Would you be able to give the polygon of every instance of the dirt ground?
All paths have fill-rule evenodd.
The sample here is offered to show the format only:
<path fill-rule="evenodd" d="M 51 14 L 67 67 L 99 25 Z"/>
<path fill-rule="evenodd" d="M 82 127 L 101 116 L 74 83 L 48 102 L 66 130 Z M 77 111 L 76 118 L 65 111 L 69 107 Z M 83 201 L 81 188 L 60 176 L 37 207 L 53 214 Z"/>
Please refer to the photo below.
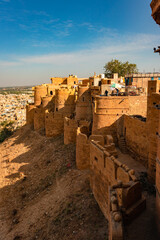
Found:
<path fill-rule="evenodd" d="M 15 133 L 15 134 L 0 145 L 0 240 L 59 240 L 97 240 L 108 239 L 107 234 L 108 230 L 107 222 L 100 210 L 91 192 L 89 184 L 89 175 L 87 171 L 80 171 L 76 169 L 75 162 L 75 145 L 72 144 L 67 146 L 63 145 L 63 136 L 52 138 L 48 138 L 34 131 L 28 126 L 24 126 Z"/>
<path fill-rule="evenodd" d="M 75 144 L 63 145 L 63 135 L 52 138 L 47 138 L 42 134 L 33 131 L 29 126 L 25 126 L 20 129 L 12 136 L 0 145 L 0 240 L 94 240 L 108 240 L 108 224 L 100 210 L 94 198 L 89 185 L 89 172 L 77 170 L 75 164 Z M 149 185 L 146 175 L 146 170 L 139 163 L 135 163 L 132 158 L 119 152 L 119 157 L 136 170 L 142 184 L 147 201 L 147 209 L 134 221 L 125 227 L 125 240 L 158 240 L 156 225 L 155 195 L 153 186 Z"/>

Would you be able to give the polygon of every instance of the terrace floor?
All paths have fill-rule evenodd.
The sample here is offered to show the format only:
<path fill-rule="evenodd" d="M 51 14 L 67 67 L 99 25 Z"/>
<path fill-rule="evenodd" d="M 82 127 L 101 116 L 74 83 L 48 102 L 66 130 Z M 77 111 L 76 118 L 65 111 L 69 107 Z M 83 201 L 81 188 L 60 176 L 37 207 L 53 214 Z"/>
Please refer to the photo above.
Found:
<path fill-rule="evenodd" d="M 154 185 L 150 184 L 147 179 L 147 169 L 139 162 L 134 159 L 128 154 L 124 154 L 118 149 L 117 148 L 118 154 L 118 159 L 130 168 L 135 170 L 135 174 L 140 180 L 142 184 L 143 189 L 143 193 L 146 198 L 146 210 L 139 215 L 138 217 L 125 227 L 125 240 L 158 240 L 160 239 L 160 235 L 158 235 L 158 231 L 156 221 L 157 221 L 156 212 L 156 208 L 155 204 L 156 200 L 155 195 L 155 190 Z"/>

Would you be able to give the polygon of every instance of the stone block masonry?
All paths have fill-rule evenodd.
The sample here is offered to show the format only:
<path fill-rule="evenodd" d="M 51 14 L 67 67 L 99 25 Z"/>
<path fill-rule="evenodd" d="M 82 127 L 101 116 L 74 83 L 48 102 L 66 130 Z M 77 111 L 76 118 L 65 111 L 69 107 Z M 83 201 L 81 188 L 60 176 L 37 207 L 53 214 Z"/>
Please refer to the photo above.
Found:
<path fill-rule="evenodd" d="M 151 180 L 154 184 L 155 183 L 156 167 L 157 147 L 158 149 L 157 140 L 157 135 L 159 123 L 159 112 L 158 107 L 160 104 L 160 96 L 159 92 L 160 88 L 160 81 L 149 81 L 148 90 L 148 97 L 147 120 L 147 128 L 148 144 L 149 142 L 148 148 L 149 152 L 148 157 L 148 171 L 150 182 Z"/>
<path fill-rule="evenodd" d="M 77 86 L 77 81 L 75 77 L 71 76 L 70 78 L 53 78 L 51 84 L 46 84 L 35 87 L 35 105 L 27 105 L 27 124 L 33 124 L 35 130 L 45 129 L 46 136 L 51 137 L 64 133 L 64 144 L 76 143 L 76 162 L 77 168 L 82 170 L 88 169 L 90 173 L 90 183 L 93 194 L 103 213 L 109 221 L 110 240 L 123 239 L 123 220 L 129 221 L 135 218 L 145 207 L 145 200 L 142 194 L 141 186 L 135 175 L 134 170 L 123 164 L 118 156 L 116 147 L 119 143 L 120 150 L 127 151 L 138 161 L 148 168 L 149 179 L 154 182 L 156 177 L 157 199 L 157 213 L 160 212 L 159 203 L 159 198 L 160 186 L 159 181 L 160 171 L 159 160 L 160 145 L 157 135 L 159 124 L 159 108 L 160 104 L 159 85 L 159 81 L 148 81 L 148 97 L 144 96 L 99 96 L 100 86 L 83 84 Z M 122 217 L 120 209 L 123 211 Z"/>
<path fill-rule="evenodd" d="M 135 157 L 137 161 L 141 162 L 147 169 L 148 165 L 148 155 L 149 154 L 148 147 L 148 143 L 147 126 L 145 121 L 141 121 L 144 120 L 140 118 L 140 119 L 133 116 L 129 116 L 125 115 L 124 118 L 123 136 L 124 136 L 126 147 L 129 153 Z"/>

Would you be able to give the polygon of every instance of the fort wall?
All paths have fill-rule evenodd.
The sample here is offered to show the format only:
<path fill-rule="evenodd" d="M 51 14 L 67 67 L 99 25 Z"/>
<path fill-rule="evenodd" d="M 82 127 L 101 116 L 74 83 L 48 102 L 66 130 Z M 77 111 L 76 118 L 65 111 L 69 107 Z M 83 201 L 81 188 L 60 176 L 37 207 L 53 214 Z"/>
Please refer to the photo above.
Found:
<path fill-rule="evenodd" d="M 75 89 L 64 88 L 60 88 L 55 90 L 55 99 L 54 112 L 52 111 L 46 111 L 45 116 L 45 128 L 46 136 L 51 137 L 51 136 L 55 136 L 63 133 L 64 131 L 64 121 L 65 117 L 69 117 L 74 113 L 75 109 Z"/>
<path fill-rule="evenodd" d="M 107 219 L 112 219 L 113 213 L 110 208 L 111 205 L 116 213 L 118 213 L 118 206 L 124 206 L 124 210 L 123 214 L 124 218 L 130 220 L 141 212 L 145 209 L 146 204 L 145 200 L 142 195 L 141 186 L 136 177 L 134 171 L 127 166 L 123 164 L 117 159 L 103 148 L 99 143 L 94 140 L 90 142 L 90 181 L 93 194 L 103 213 Z M 114 191 L 117 196 L 117 201 L 110 197 L 110 187 L 116 191 Z M 119 215 L 113 220 L 115 220 L 114 224 L 119 223 L 122 221 L 121 215 L 117 214 Z M 108 223 L 112 225 L 113 221 Z"/>
<path fill-rule="evenodd" d="M 73 113 L 73 112 L 75 108 L 75 89 L 61 88 L 60 89 L 56 89 L 55 92 L 55 112 L 59 111 L 65 115 L 66 114 Z"/>
<path fill-rule="evenodd" d="M 124 118 L 123 135 L 125 139 L 126 147 L 130 154 L 133 155 L 136 160 L 140 162 L 147 168 L 148 166 L 148 153 L 149 155 L 148 146 L 148 142 L 147 129 L 146 122 L 140 120 L 140 119 L 125 115 Z"/>
<path fill-rule="evenodd" d="M 160 105 L 158 106 L 159 114 L 159 123 L 157 135 L 157 151 L 156 166 L 156 207 L 157 213 L 156 211 L 157 219 L 157 223 L 159 235 L 160 237 Z"/>
<path fill-rule="evenodd" d="M 67 85 L 69 86 L 73 86 L 78 84 L 78 78 L 76 76 L 72 76 L 72 75 L 68 77 L 67 80 Z"/>
<path fill-rule="evenodd" d="M 34 117 L 35 105 L 33 104 L 27 104 L 26 107 L 26 124 L 32 124 L 34 127 Z"/>
<path fill-rule="evenodd" d="M 66 78 L 54 77 L 50 79 L 52 84 L 55 85 L 59 86 L 61 84 L 65 82 Z"/>
<path fill-rule="evenodd" d="M 129 100 L 129 115 L 140 115 L 144 117 L 146 117 L 147 113 L 147 96 L 128 96 Z"/>
<path fill-rule="evenodd" d="M 86 134 L 85 134 L 81 132 L 81 128 L 79 128 L 77 129 L 76 146 L 76 164 L 77 168 L 82 170 L 85 169 L 89 169 L 90 165 L 90 142 Z"/>
<path fill-rule="evenodd" d="M 78 99 L 76 103 L 76 115 L 75 119 L 78 120 L 84 120 L 91 121 L 92 117 L 92 112 L 91 95 L 91 90 L 87 87 L 79 87 L 78 90 Z"/>
<path fill-rule="evenodd" d="M 157 107 L 160 103 L 160 96 L 159 92 L 160 86 L 160 81 L 149 81 L 148 90 L 148 99 L 147 118 L 147 127 L 148 143 L 149 143 L 148 147 L 149 151 L 148 160 L 148 170 L 149 180 L 155 183 L 156 167 L 157 147 L 158 149 L 157 137 L 156 133 L 158 132 L 159 120 L 159 111 Z"/>
<path fill-rule="evenodd" d="M 124 96 L 108 97 L 104 97 L 96 96 L 95 98 L 94 107 L 93 120 L 93 124 L 92 133 L 95 134 L 101 133 L 99 134 L 105 135 L 109 134 L 113 136 L 115 143 L 117 143 L 117 127 L 118 129 L 120 119 L 124 114 L 129 115 L 134 115 L 134 114 L 146 116 L 147 108 L 147 99 L 146 97 L 136 96 Z"/>
<path fill-rule="evenodd" d="M 64 133 L 64 144 L 76 143 L 76 164 L 78 169 L 90 169 L 90 184 L 95 198 L 105 216 L 109 222 L 110 239 L 114 240 L 123 239 L 123 219 L 130 220 L 132 219 L 145 208 L 145 201 L 142 196 L 141 186 L 135 175 L 134 170 L 125 165 L 119 160 L 115 144 L 117 144 L 119 137 L 124 137 L 126 144 L 126 148 L 142 163 L 146 166 L 149 158 L 149 171 L 154 178 L 153 171 L 156 165 L 156 157 L 158 145 L 156 134 L 158 127 L 158 115 L 157 105 L 160 101 L 160 95 L 152 92 L 160 91 L 153 80 L 149 87 L 148 110 L 147 109 L 147 98 L 143 96 L 118 96 L 108 97 L 95 95 L 99 90 L 99 86 L 94 87 L 80 86 L 76 89 L 71 87 L 78 82 L 77 77 L 71 76 L 68 78 L 56 78 L 52 79 L 53 84 L 44 85 L 35 87 L 35 105 L 29 105 L 27 108 L 27 122 L 34 124 L 34 130 L 45 129 L 46 136 L 51 137 Z M 157 193 L 159 193 L 160 188 L 159 185 L 160 168 L 158 164 L 156 176 L 157 188 Z M 147 122 L 142 122 L 133 115 L 140 115 L 146 118 L 146 112 L 148 117 Z M 91 84 L 94 79 L 98 85 L 98 80 L 93 78 L 90 82 Z M 92 115 L 93 120 L 92 135 L 91 130 Z M 159 194 L 157 194 L 157 203 L 159 200 Z M 122 209 L 123 214 L 119 210 Z"/>
<path fill-rule="evenodd" d="M 78 122 L 74 119 L 72 119 L 65 117 L 64 120 L 64 144 L 76 143 L 76 134 L 78 126 Z"/>
<path fill-rule="evenodd" d="M 64 129 L 64 118 L 62 113 L 57 113 L 59 112 L 55 113 L 51 111 L 50 113 L 47 109 L 45 112 L 45 132 L 47 137 L 51 137 L 56 136 L 63 133 Z"/>
<path fill-rule="evenodd" d="M 47 90 L 47 85 L 43 84 L 45 85 L 36 86 L 34 89 L 34 102 L 35 106 L 39 106 L 41 103 L 41 98 L 47 96 L 48 91 Z"/>
<path fill-rule="evenodd" d="M 82 129 L 86 129 L 86 133 L 87 131 L 89 134 L 90 129 L 90 125 L 91 123 L 85 120 L 76 121 L 75 119 L 65 117 L 64 122 L 64 144 L 76 143 L 77 131 L 78 127 L 81 127 L 81 131 L 82 132 L 84 132 L 84 130 L 82 130 Z M 83 128 L 82 127 L 83 126 Z"/>
<path fill-rule="evenodd" d="M 55 94 L 55 89 L 56 89 L 60 86 L 57 86 L 53 84 L 47 84 L 47 96 L 54 96 Z"/>
<path fill-rule="evenodd" d="M 41 100 L 42 104 L 41 104 L 43 108 L 44 108 L 54 111 L 55 104 L 54 103 L 54 98 L 56 97 L 50 96 L 45 96 L 47 97 L 42 97 Z"/>
<path fill-rule="evenodd" d="M 34 130 L 39 131 L 37 130 L 44 129 L 45 129 L 45 109 L 41 106 L 39 106 L 35 108 L 34 113 Z"/>
<path fill-rule="evenodd" d="M 89 136 L 88 128 L 87 128 L 83 126 L 77 129 L 76 148 L 76 160 L 77 168 L 80 169 L 88 169 L 90 166 L 90 141 L 94 140 L 95 141 L 96 141 L 103 146 L 103 150 L 104 149 L 114 156 L 117 157 L 117 152 L 115 148 L 115 144 L 113 142 L 113 138 L 109 139 L 109 136 L 99 135 L 91 135 Z"/>
<path fill-rule="evenodd" d="M 118 204 L 118 199 L 116 191 L 110 187 L 109 188 L 109 199 L 108 206 L 109 210 L 108 219 L 109 225 L 109 240 L 123 240 L 124 238 L 123 228 L 122 215 L 120 208 Z"/>

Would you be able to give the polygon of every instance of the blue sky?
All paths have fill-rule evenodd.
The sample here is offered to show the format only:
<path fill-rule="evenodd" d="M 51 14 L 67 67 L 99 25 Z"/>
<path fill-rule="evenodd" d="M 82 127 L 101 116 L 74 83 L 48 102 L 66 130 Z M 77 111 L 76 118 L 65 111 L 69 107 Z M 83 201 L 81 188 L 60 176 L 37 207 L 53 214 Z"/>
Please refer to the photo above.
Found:
<path fill-rule="evenodd" d="M 153 47 L 160 45 L 160 27 L 152 20 L 150 5 L 151 0 L 117 0 L 113 1 L 109 0 L 83 0 L 79 1 L 67 0 L 47 0 L 43 1 L 33 0 L 0 0 L 0 86 L 33 85 L 48 82 L 50 77 L 57 76 L 67 76 L 70 74 L 75 74 L 79 77 L 87 77 L 91 75 L 95 72 L 98 74 L 104 72 L 103 67 L 107 61 L 116 58 L 122 61 L 129 61 L 137 64 L 139 71 L 145 72 L 160 71 L 160 56 L 153 53 Z"/>

